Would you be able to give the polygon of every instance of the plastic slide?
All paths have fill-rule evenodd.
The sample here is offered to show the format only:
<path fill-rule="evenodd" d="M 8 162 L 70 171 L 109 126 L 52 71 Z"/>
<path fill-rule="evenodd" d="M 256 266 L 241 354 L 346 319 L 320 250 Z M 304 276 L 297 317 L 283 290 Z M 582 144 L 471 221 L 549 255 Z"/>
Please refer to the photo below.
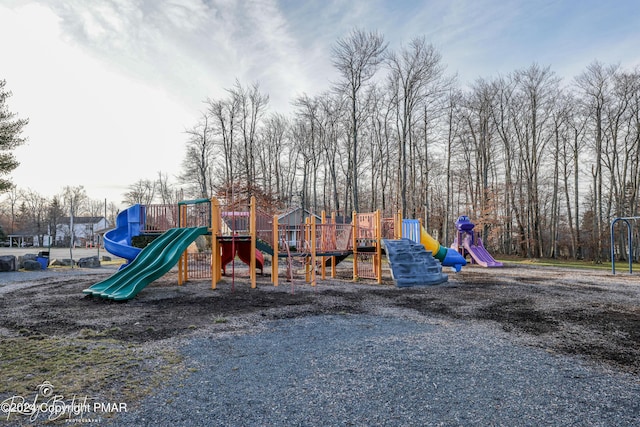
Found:
<path fill-rule="evenodd" d="M 462 246 L 471 257 L 473 262 L 484 267 L 501 267 L 504 265 L 502 263 L 495 260 L 484 247 L 482 240 L 478 238 L 474 244 L 472 235 L 466 234 L 463 239 Z"/>
<path fill-rule="evenodd" d="M 246 265 L 250 265 L 251 243 L 249 242 L 241 242 L 239 246 L 236 242 L 237 252 L 238 256 Z M 255 252 L 256 260 L 256 268 L 262 271 L 264 263 L 264 258 L 261 252 L 257 248 Z"/>
<path fill-rule="evenodd" d="M 221 259 L 221 263 L 224 275 L 226 275 L 226 265 L 233 261 L 235 254 L 235 248 L 233 242 L 223 241 L 221 244 L 222 250 Z"/>
<path fill-rule="evenodd" d="M 119 213 L 116 219 L 116 228 L 109 231 L 104 235 L 104 246 L 107 251 L 114 255 L 127 260 L 127 264 L 134 260 L 142 249 L 131 246 L 131 238 L 140 234 L 141 205 L 137 204 L 132 206 L 125 210 Z"/>
<path fill-rule="evenodd" d="M 445 247 L 444 247 L 425 230 L 424 227 L 420 226 L 420 242 L 425 248 L 427 250 L 432 252 L 434 258 L 438 259 L 441 262 L 442 266 L 451 267 L 454 271 L 459 272 L 463 266 L 467 264 L 467 260 L 454 249 Z"/>
<path fill-rule="evenodd" d="M 502 263 L 495 260 L 489 253 L 484 246 L 481 237 L 476 237 L 474 231 L 475 225 L 466 215 L 462 215 L 457 220 L 455 225 L 458 232 L 457 236 L 452 247 L 460 250 L 465 258 L 467 253 L 471 256 L 472 262 L 484 267 L 503 267 Z"/>
<path fill-rule="evenodd" d="M 88 288 L 82 292 L 115 300 L 128 300 L 132 298 L 146 286 L 164 275 L 177 263 L 181 255 L 198 236 L 208 233 L 207 227 L 194 227 L 192 228 L 173 228 L 162 234 L 141 251 L 139 255 L 125 268 L 118 271 L 111 277 Z"/>
<path fill-rule="evenodd" d="M 232 241 L 221 241 L 222 253 L 221 262 L 224 274 L 226 275 L 226 267 L 235 257 L 236 253 L 242 262 L 250 266 L 250 249 L 251 247 L 250 242 L 242 241 L 230 242 Z M 264 265 L 264 257 L 261 251 L 256 248 L 256 268 L 262 272 Z"/>

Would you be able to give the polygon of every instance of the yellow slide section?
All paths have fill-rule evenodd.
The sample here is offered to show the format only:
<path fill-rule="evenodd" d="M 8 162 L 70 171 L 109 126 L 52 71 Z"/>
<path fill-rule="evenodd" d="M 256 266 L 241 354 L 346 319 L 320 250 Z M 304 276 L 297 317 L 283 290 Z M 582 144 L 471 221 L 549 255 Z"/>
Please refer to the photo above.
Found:
<path fill-rule="evenodd" d="M 447 248 L 442 247 L 439 242 L 435 239 L 421 226 L 420 229 L 420 243 L 424 246 L 427 251 L 431 251 L 434 257 L 435 258 L 442 262 L 445 258 L 447 254 Z"/>
<path fill-rule="evenodd" d="M 467 263 L 464 257 L 454 249 L 443 246 L 427 232 L 418 220 L 408 219 L 403 219 L 402 224 L 402 237 L 417 242 L 418 227 L 420 230 L 419 241 L 426 250 L 432 253 L 432 256 L 441 262 L 442 266 L 452 267 L 457 272 Z"/>
<path fill-rule="evenodd" d="M 426 231 L 424 227 L 420 226 L 420 243 L 424 246 L 427 251 L 431 251 L 433 257 L 440 261 L 443 266 L 452 267 L 457 272 L 459 272 L 462 266 L 466 265 L 466 259 L 455 250 L 451 248 L 444 247 Z"/>

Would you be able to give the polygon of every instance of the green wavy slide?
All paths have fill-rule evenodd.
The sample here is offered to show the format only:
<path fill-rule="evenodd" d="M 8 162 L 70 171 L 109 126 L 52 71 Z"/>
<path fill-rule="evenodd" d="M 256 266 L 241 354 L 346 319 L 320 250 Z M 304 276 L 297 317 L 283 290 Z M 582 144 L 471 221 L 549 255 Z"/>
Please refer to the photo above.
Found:
<path fill-rule="evenodd" d="M 207 227 L 192 227 L 190 228 L 174 228 L 167 231 L 154 240 L 142 250 L 136 258 L 125 268 L 117 272 L 112 276 L 85 289 L 83 293 L 116 300 L 130 300 L 149 284 L 161 277 L 176 265 L 181 255 L 186 249 L 197 237 L 208 233 Z"/>

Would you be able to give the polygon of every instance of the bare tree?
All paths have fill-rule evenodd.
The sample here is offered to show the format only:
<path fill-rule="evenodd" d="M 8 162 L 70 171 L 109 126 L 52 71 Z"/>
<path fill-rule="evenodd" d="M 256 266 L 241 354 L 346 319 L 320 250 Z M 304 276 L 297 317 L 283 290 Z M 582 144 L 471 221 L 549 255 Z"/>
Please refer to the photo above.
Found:
<path fill-rule="evenodd" d="M 302 179 L 300 197 L 300 206 L 304 209 L 310 209 L 309 193 L 310 187 L 309 177 L 312 175 L 313 161 L 313 130 L 311 124 L 304 120 L 296 120 L 291 127 L 292 138 L 295 142 L 296 150 L 299 155 L 298 157 L 301 161 L 302 169 L 300 173 Z"/>
<path fill-rule="evenodd" d="M 323 124 L 323 136 L 320 141 L 325 157 L 327 174 L 324 179 L 328 176 L 331 195 L 330 199 L 332 208 L 337 212 L 341 211 L 339 179 L 339 169 L 338 165 L 341 160 L 340 140 L 349 139 L 345 137 L 345 130 L 343 117 L 345 109 L 344 98 L 337 96 L 333 96 L 329 93 L 324 93 L 318 98 Z"/>
<path fill-rule="evenodd" d="M 118 207 L 115 203 L 111 202 L 108 202 L 107 207 L 107 218 L 111 226 L 112 227 L 116 227 L 117 223 L 117 215 L 118 215 L 120 211 Z"/>
<path fill-rule="evenodd" d="M 494 203 L 496 189 L 491 186 L 491 177 L 496 161 L 497 132 L 493 120 L 493 109 L 495 93 L 494 88 L 490 83 L 482 79 L 478 79 L 473 86 L 472 91 L 466 99 L 464 117 L 467 124 L 469 147 L 473 149 L 472 156 L 474 160 L 473 168 L 468 172 L 475 175 L 474 186 L 470 189 L 473 207 L 482 225 L 483 240 L 487 241 L 490 225 L 493 221 L 491 217 L 496 211 Z"/>
<path fill-rule="evenodd" d="M 494 89 L 493 106 L 491 110 L 492 118 L 497 135 L 501 143 L 501 148 L 503 168 L 503 181 L 502 212 L 503 217 L 502 226 L 503 230 L 501 238 L 502 250 L 505 254 L 511 254 L 513 247 L 514 222 L 518 223 L 517 228 L 522 237 L 524 233 L 524 225 L 521 211 L 516 203 L 516 179 L 514 178 L 516 143 L 514 120 L 518 115 L 513 112 L 516 107 L 515 97 L 516 91 L 516 81 L 511 77 L 499 77 L 492 82 Z"/>
<path fill-rule="evenodd" d="M 173 204 L 177 204 L 182 198 L 180 189 L 176 188 L 176 186 L 169 181 L 169 176 L 161 171 L 158 171 L 158 177 L 156 181 L 156 185 L 157 193 L 159 197 L 161 203 L 166 205 Z"/>
<path fill-rule="evenodd" d="M 203 113 L 198 123 L 191 128 L 185 131 L 187 135 L 187 146 L 185 158 L 183 161 L 183 171 L 181 177 L 182 181 L 195 187 L 195 197 L 208 197 L 211 186 L 212 160 L 214 145 L 209 116 Z"/>
<path fill-rule="evenodd" d="M 515 73 L 520 102 L 520 118 L 517 122 L 517 135 L 526 186 L 527 212 L 529 244 L 528 246 L 529 256 L 543 256 L 543 244 L 541 222 L 539 184 L 539 177 L 546 146 L 552 136 L 548 130 L 559 89 L 559 78 L 551 71 L 550 67 L 541 68 L 536 63 L 528 68 Z"/>
<path fill-rule="evenodd" d="M 444 238 L 443 241 L 447 242 L 451 241 L 449 233 L 449 227 L 445 226 L 451 223 L 451 216 L 453 209 L 453 181 L 452 160 L 454 143 L 461 136 L 462 121 L 460 110 L 462 103 L 462 93 L 452 88 L 448 96 L 447 109 L 446 154 L 445 179 L 446 179 L 446 198 L 443 221 L 445 225 L 443 234 Z M 454 216 L 458 212 L 453 212 Z"/>
<path fill-rule="evenodd" d="M 407 172 L 408 165 L 416 165 L 415 158 L 409 158 L 408 149 L 413 150 L 414 143 L 412 140 L 417 126 L 418 113 L 423 112 L 424 128 L 422 147 L 424 151 L 422 167 L 424 171 L 423 175 L 428 182 L 427 126 L 428 118 L 427 107 L 432 100 L 427 99 L 435 93 L 430 87 L 442 77 L 444 69 L 441 63 L 441 56 L 432 45 L 427 44 L 424 37 L 419 37 L 412 40 L 408 46 L 401 48 L 399 54 L 391 53 L 388 58 L 389 71 L 389 86 L 396 111 L 399 145 L 401 209 L 404 216 L 408 215 L 407 186 L 409 179 Z M 425 198 L 420 200 L 426 200 L 426 188 L 424 188 Z"/>
<path fill-rule="evenodd" d="M 595 257 L 596 262 L 601 262 L 604 255 L 602 242 L 604 238 L 604 214 L 603 189 L 604 185 L 603 168 L 603 152 L 605 120 L 605 109 L 609 100 L 613 76 L 617 70 L 617 66 L 607 67 L 596 61 L 589 65 L 585 71 L 575 78 L 575 83 L 580 91 L 584 114 L 589 117 L 588 130 L 593 139 L 592 149 L 594 154 L 594 163 L 591 168 L 594 185 L 594 206 L 595 210 L 593 229 L 595 234 L 592 239 L 596 242 Z"/>
<path fill-rule="evenodd" d="M 321 141 L 324 137 L 324 125 L 321 114 L 318 98 L 310 98 L 305 94 L 295 99 L 294 104 L 297 108 L 297 117 L 299 122 L 304 124 L 306 131 L 297 133 L 300 140 L 296 141 L 302 145 L 301 150 L 305 163 L 309 162 L 308 170 L 304 173 L 311 173 L 311 202 L 309 205 L 313 211 L 318 211 L 318 175 L 320 167 L 321 155 Z"/>
<path fill-rule="evenodd" d="M 387 46 L 382 36 L 376 32 L 368 32 L 358 29 L 354 29 L 346 37 L 339 39 L 333 47 L 331 54 L 333 64 L 341 74 L 342 80 L 337 86 L 339 92 L 345 94 L 351 103 L 351 134 L 352 138 L 351 151 L 352 179 L 351 177 L 353 209 L 357 211 L 359 207 L 358 196 L 358 153 L 359 112 L 359 97 L 361 89 L 375 74 L 383 60 L 383 55 Z"/>
<path fill-rule="evenodd" d="M 102 200 L 94 199 L 88 199 L 85 205 L 86 206 L 85 211 L 87 215 L 95 220 L 99 218 L 103 217 L 107 220 L 106 213 L 107 203 L 106 199 Z M 95 232 L 97 231 L 94 226 L 95 222 L 93 221 L 87 224 L 85 235 L 89 241 L 93 242 L 97 242 L 96 234 Z"/>
<path fill-rule="evenodd" d="M 82 211 L 87 200 L 87 196 L 86 191 L 83 186 L 78 186 L 74 187 L 70 186 L 65 186 L 63 191 L 62 198 L 64 202 L 64 210 L 69 213 L 69 242 L 70 258 L 73 259 L 73 249 L 75 242 L 74 219 Z"/>
<path fill-rule="evenodd" d="M 38 246 L 44 246 L 44 237 L 48 232 L 47 213 L 49 206 L 49 200 L 45 197 L 33 190 L 28 189 L 21 191 L 21 195 L 22 205 L 25 210 L 24 227 L 37 236 L 38 242 L 33 242 Z"/>
<path fill-rule="evenodd" d="M 8 220 L 9 226 L 9 234 L 13 233 L 16 229 L 17 224 L 16 223 L 17 219 L 18 207 L 21 200 L 21 193 L 15 185 L 12 185 L 7 192 L 7 196 L 6 200 Z"/>
<path fill-rule="evenodd" d="M 152 204 L 155 198 L 156 188 L 156 182 L 149 179 L 141 179 L 129 186 L 129 190 L 124 195 L 123 203 L 130 205 L 140 204 L 145 205 Z"/>
<path fill-rule="evenodd" d="M 88 199 L 84 186 L 80 185 L 81 186 L 65 186 L 63 190 L 61 198 L 63 201 L 63 209 L 66 213 L 70 213 L 72 217 L 73 216 L 78 216 L 85 211 L 85 205 Z"/>
<path fill-rule="evenodd" d="M 267 118 L 263 129 L 260 147 L 261 154 L 260 159 L 263 176 L 262 180 L 264 189 L 267 193 L 275 196 L 276 200 L 280 203 L 284 201 L 286 197 L 284 193 L 284 178 L 283 174 L 282 161 L 283 152 L 291 149 L 287 136 L 290 124 L 287 118 L 281 114 L 273 114 Z"/>
<path fill-rule="evenodd" d="M 263 116 L 269 101 L 269 96 L 260 92 L 258 83 L 255 83 L 248 88 L 244 88 L 237 79 L 234 87 L 228 91 L 233 99 L 233 104 L 239 106 L 238 128 L 242 137 L 241 156 L 240 158 L 242 166 L 244 185 L 251 192 L 250 188 L 252 184 L 256 182 L 256 168 L 255 155 L 258 127 Z"/>
<path fill-rule="evenodd" d="M 563 93 L 559 99 L 552 116 L 552 130 L 553 134 L 551 148 L 552 164 L 551 209 L 549 214 L 548 227 L 551 243 L 548 247 L 546 255 L 552 258 L 557 258 L 559 255 L 559 244 L 561 209 L 561 202 L 560 197 L 563 187 L 565 196 L 569 194 L 569 190 L 565 188 L 568 183 L 569 173 L 571 166 L 571 158 L 568 154 L 567 146 L 569 146 L 572 136 L 570 122 L 571 116 L 573 112 L 573 100 L 571 96 Z M 571 210 L 567 209 L 568 223 L 571 229 Z M 570 209 L 570 204 L 566 207 Z"/>
<path fill-rule="evenodd" d="M 371 144 L 370 150 L 371 160 L 370 168 L 371 190 L 372 196 L 370 210 L 374 211 L 379 208 L 388 215 L 392 213 L 389 209 L 393 202 L 388 196 L 392 178 L 391 169 L 395 170 L 394 161 L 396 154 L 396 144 L 392 142 L 392 134 L 393 125 L 392 121 L 393 111 L 390 107 L 389 96 L 378 86 L 372 84 L 371 91 L 370 113 L 367 117 L 366 127 Z"/>
<path fill-rule="evenodd" d="M 577 105 L 576 97 L 572 103 L 573 111 L 568 120 L 568 125 L 571 131 L 571 139 L 569 144 L 566 148 L 566 152 L 563 158 L 572 161 L 572 166 L 567 165 L 564 169 L 565 171 L 565 194 L 569 221 L 576 225 L 571 226 L 573 257 L 579 259 L 583 259 L 583 253 L 581 233 L 580 202 L 580 156 L 585 145 L 585 133 L 587 121 L 587 116 L 581 113 Z M 570 178 L 569 174 L 572 170 L 573 176 L 573 197 L 571 198 L 569 194 L 569 184 Z M 571 207 L 573 205 L 573 215 Z M 574 221 L 571 221 L 573 216 Z"/>

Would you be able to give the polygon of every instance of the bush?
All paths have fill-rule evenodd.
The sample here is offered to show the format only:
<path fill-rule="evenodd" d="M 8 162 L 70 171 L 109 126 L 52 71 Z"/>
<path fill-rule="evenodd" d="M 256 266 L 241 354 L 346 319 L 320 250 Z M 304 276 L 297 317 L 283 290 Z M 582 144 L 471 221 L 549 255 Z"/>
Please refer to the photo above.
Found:
<path fill-rule="evenodd" d="M 132 246 L 135 247 L 142 249 L 144 248 L 159 236 L 160 235 L 153 234 L 155 235 L 146 234 L 132 237 Z"/>

